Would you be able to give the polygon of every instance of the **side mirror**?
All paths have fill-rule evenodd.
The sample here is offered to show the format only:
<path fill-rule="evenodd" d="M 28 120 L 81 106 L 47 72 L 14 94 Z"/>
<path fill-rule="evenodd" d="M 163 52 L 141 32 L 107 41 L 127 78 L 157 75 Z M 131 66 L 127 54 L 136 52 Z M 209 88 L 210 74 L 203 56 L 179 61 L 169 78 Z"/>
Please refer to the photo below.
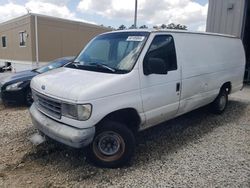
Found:
<path fill-rule="evenodd" d="M 163 59 L 159 58 L 149 58 L 145 61 L 144 62 L 144 73 L 145 75 L 156 74 L 167 74 L 168 72 L 168 67 L 169 69 L 168 65 Z"/>

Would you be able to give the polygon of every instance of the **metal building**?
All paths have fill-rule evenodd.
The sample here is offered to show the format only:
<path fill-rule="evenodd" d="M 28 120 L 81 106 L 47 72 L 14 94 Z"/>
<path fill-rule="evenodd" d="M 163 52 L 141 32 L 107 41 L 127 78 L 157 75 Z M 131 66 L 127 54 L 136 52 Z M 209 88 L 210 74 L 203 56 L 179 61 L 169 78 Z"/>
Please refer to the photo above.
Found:
<path fill-rule="evenodd" d="M 68 20 L 54 17 L 35 14 L 28 14 L 23 16 L 22 16 L 0 24 L 0 63 L 6 62 L 11 62 L 14 70 L 18 71 L 32 68 L 38 66 L 40 66 L 52 60 L 60 57 L 77 55 L 84 46 L 96 35 L 105 32 L 110 31 L 110 29 L 105 27 L 99 26 L 92 24 Z"/>
<path fill-rule="evenodd" d="M 245 47 L 246 54 L 247 60 L 245 80 L 249 82 L 250 80 L 250 1 L 248 0 L 209 0 L 209 5 L 207 23 L 207 32 L 211 32 L 227 34 L 233 35 L 238 37 L 242 39 Z"/>

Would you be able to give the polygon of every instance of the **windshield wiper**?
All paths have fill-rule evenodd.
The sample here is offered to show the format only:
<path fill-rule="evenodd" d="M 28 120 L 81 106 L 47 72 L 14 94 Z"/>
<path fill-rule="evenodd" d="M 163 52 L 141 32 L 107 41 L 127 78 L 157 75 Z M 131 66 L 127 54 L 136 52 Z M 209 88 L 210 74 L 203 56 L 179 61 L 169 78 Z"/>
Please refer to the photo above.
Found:
<path fill-rule="evenodd" d="M 91 63 L 88 65 L 99 67 L 104 68 L 112 72 L 116 72 L 116 69 L 113 68 L 108 66 L 108 65 L 100 63 Z"/>
<path fill-rule="evenodd" d="M 96 67 L 105 69 L 113 73 L 119 71 L 114 68 L 108 66 L 108 65 L 101 63 L 94 63 L 82 64 L 79 62 L 73 62 L 70 64 L 74 65 L 78 70 L 78 68 L 89 67 Z"/>
<path fill-rule="evenodd" d="M 72 62 L 71 64 L 75 66 L 77 69 L 80 64 L 81 66 L 80 62 Z"/>

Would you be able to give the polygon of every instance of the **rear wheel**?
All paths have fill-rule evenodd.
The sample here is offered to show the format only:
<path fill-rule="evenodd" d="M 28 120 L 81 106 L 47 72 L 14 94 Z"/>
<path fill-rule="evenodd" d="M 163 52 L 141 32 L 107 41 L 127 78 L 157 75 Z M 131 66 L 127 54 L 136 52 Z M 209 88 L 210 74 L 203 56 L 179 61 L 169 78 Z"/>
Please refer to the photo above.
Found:
<path fill-rule="evenodd" d="M 111 121 L 106 121 L 97 127 L 96 134 L 92 143 L 88 149 L 88 159 L 96 165 L 101 167 L 114 168 L 119 167 L 124 165 L 130 161 L 134 153 L 135 147 L 135 139 L 134 135 L 131 130 L 124 125 L 120 123 Z"/>
<path fill-rule="evenodd" d="M 222 88 L 219 94 L 215 100 L 211 105 L 211 111 L 216 114 L 222 114 L 225 110 L 227 106 L 228 102 L 228 90 L 227 92 L 226 88 Z"/>

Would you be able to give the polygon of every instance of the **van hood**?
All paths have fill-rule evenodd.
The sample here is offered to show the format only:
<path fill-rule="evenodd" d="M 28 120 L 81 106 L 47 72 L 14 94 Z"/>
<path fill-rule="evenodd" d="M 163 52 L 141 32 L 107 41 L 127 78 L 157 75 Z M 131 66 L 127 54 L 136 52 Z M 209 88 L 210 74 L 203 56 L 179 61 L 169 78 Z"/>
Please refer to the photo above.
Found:
<path fill-rule="evenodd" d="M 117 94 L 131 91 L 139 89 L 139 77 L 138 70 L 134 70 L 129 73 L 125 74 L 113 74 L 82 70 L 75 69 L 63 67 L 63 68 L 56 69 L 48 72 L 44 74 L 41 74 L 33 78 L 31 82 L 31 88 L 35 90 L 40 93 L 44 94 L 51 97 L 55 97 L 64 101 L 80 103 Z"/>

